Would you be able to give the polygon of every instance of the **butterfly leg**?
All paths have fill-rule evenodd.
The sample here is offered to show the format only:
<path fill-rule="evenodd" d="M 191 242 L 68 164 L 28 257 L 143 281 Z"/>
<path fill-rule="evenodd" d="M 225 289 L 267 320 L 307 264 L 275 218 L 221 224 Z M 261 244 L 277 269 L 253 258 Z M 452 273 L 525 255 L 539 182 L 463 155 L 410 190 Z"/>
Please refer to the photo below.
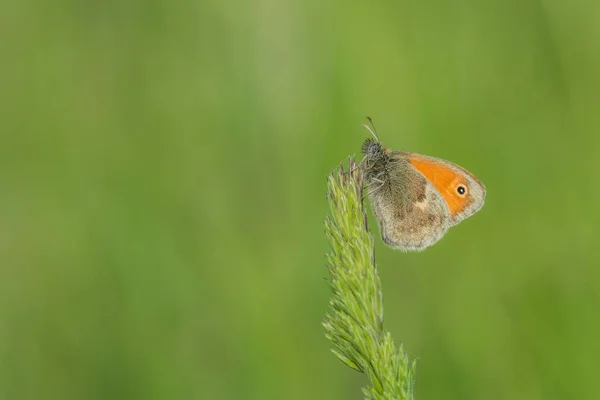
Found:
<path fill-rule="evenodd" d="M 372 178 L 371 180 L 376 182 L 381 184 L 368 192 L 363 198 L 364 200 L 364 198 L 369 196 L 377 191 L 385 185 L 385 181 L 380 180 L 376 178 Z"/>
<path fill-rule="evenodd" d="M 353 172 L 358 169 L 362 167 L 363 164 L 366 160 L 368 156 L 366 154 L 357 165 L 353 168 L 349 170 L 349 172 Z"/>

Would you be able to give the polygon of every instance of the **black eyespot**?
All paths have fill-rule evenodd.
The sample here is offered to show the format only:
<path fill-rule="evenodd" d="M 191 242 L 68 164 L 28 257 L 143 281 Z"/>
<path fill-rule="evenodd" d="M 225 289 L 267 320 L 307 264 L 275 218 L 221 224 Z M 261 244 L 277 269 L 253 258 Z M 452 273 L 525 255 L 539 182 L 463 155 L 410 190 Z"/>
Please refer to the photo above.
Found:
<path fill-rule="evenodd" d="M 463 186 L 461 185 L 457 187 L 457 191 L 459 195 L 464 195 L 466 192 L 466 188 Z"/>

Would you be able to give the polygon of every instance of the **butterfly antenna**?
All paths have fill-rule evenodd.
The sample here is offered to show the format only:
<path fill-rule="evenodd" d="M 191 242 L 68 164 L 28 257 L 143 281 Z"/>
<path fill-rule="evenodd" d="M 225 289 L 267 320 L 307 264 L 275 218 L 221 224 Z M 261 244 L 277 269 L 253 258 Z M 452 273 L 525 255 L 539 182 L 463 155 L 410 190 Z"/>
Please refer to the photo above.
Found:
<path fill-rule="evenodd" d="M 372 118 L 369 116 L 366 117 L 369 122 L 369 125 L 363 124 L 362 126 L 366 128 L 373 136 L 376 140 L 378 142 L 380 142 L 380 140 L 376 129 L 373 122 Z"/>

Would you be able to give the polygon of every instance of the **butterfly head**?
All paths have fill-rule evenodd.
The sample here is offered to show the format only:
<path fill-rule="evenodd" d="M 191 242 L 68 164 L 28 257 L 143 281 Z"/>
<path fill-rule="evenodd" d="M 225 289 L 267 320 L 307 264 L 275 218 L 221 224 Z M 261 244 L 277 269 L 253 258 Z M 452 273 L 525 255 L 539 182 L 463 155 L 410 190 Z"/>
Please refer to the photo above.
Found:
<path fill-rule="evenodd" d="M 373 157 L 382 156 L 385 152 L 385 150 L 381 143 L 371 138 L 367 138 L 362 146 L 362 153 L 368 157 Z"/>

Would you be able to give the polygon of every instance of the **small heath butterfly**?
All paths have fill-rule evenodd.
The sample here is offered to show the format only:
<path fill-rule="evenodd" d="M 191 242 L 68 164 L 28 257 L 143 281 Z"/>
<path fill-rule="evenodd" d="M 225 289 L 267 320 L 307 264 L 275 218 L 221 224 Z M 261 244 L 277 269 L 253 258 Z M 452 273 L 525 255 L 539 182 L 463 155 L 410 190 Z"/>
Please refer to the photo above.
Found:
<path fill-rule="evenodd" d="M 375 215 L 379 223 L 383 241 L 395 249 L 406 251 L 421 251 L 439 241 L 451 227 L 459 223 L 479 210 L 483 206 L 486 194 L 485 186 L 473 175 L 463 168 L 448 161 L 411 152 L 392 151 L 382 145 L 374 127 L 372 120 L 368 118 L 372 129 L 365 125 L 375 139 L 367 139 L 362 146 L 364 157 L 361 163 L 368 192 Z"/>

